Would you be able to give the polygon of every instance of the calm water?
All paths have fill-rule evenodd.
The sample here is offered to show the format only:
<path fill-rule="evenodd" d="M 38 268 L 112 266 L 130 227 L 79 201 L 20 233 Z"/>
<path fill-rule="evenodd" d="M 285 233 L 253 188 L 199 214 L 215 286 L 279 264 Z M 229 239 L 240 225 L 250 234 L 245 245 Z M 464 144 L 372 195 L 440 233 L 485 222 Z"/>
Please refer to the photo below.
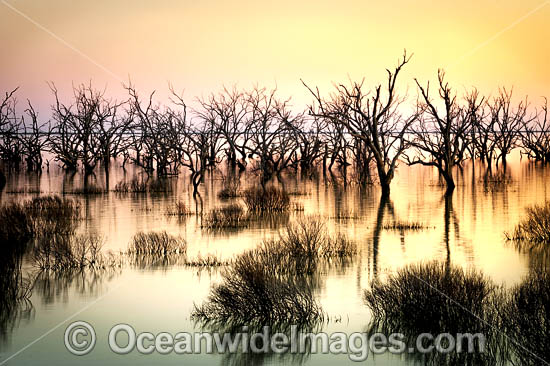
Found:
<path fill-rule="evenodd" d="M 163 230 L 186 238 L 189 258 L 214 254 L 221 258 L 230 258 L 278 233 L 287 222 L 296 220 L 299 216 L 316 215 L 326 222 L 330 232 L 344 232 L 357 242 L 360 252 L 356 260 L 343 268 L 333 268 L 324 272 L 316 295 L 329 318 L 322 330 L 352 332 L 365 330 L 370 320 L 369 312 L 362 300 L 362 294 L 375 276 L 383 277 L 409 263 L 438 259 L 468 268 L 480 269 L 498 283 L 515 284 L 527 273 L 534 258 L 519 252 L 504 240 L 503 232 L 514 228 L 527 206 L 547 200 L 550 195 L 550 171 L 515 159 L 504 173 L 496 173 L 485 182 L 483 167 L 467 165 L 457 173 L 457 187 L 451 199 L 445 199 L 436 171 L 422 167 L 400 167 L 393 183 L 390 203 L 380 202 L 378 187 L 362 189 L 356 186 L 341 187 L 322 180 L 310 181 L 288 178 L 285 182 L 286 190 L 297 193 L 291 199 L 304 205 L 304 209 L 270 222 L 256 222 L 248 229 L 237 231 L 209 232 L 201 229 L 198 215 L 179 220 L 164 213 L 179 200 L 184 200 L 192 210 L 195 206 L 186 178 L 173 181 L 173 193 L 152 195 L 112 194 L 87 196 L 77 195 L 70 196 L 82 203 L 85 219 L 78 230 L 101 233 L 106 239 L 105 250 L 120 251 L 126 248 L 132 236 L 138 231 Z M 116 323 L 128 323 L 138 331 L 171 332 L 199 330 L 189 318 L 194 303 L 199 304 L 207 297 L 212 284 L 220 281 L 220 270 L 202 271 L 177 265 L 152 267 L 127 265 L 100 274 L 38 279 L 31 298 L 32 306 L 11 322 L 0 345 L 0 362 L 18 352 L 6 365 L 38 364 L 153 364 L 161 362 L 169 364 L 220 364 L 245 362 L 241 357 L 229 358 L 219 355 L 140 355 L 136 352 L 124 356 L 112 354 L 107 345 L 107 333 Z M 9 192 L 22 187 L 47 193 L 58 193 L 81 185 L 80 176 L 68 180 L 56 167 L 38 177 L 26 175 L 12 177 L 1 196 L 2 202 L 25 199 L 34 195 Z M 71 355 L 63 346 L 63 333 L 68 324 L 76 320 L 85 320 L 96 328 L 97 346 L 90 354 L 80 357 Z M 220 176 L 214 173 L 201 188 L 204 212 L 224 204 L 215 197 L 221 186 Z M 301 361 L 307 364 L 351 363 L 346 355 L 312 355 Z M 379 227 L 395 221 L 417 222 L 426 226 L 424 230 L 384 230 Z M 399 356 L 383 355 L 369 358 L 366 363 L 381 365 L 408 364 Z M 292 363 L 292 359 L 267 356 L 254 361 L 267 364 Z M 112 178 L 112 185 L 125 177 L 119 170 Z M 254 181 L 251 177 L 242 177 L 242 188 Z"/>

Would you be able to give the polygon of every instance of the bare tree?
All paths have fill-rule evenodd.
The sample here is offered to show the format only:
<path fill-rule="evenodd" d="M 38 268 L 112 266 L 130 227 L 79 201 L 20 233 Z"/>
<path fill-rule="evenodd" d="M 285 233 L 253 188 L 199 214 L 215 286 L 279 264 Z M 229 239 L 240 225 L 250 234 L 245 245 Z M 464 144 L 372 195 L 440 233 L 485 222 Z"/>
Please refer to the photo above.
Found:
<path fill-rule="evenodd" d="M 527 113 L 528 104 L 527 100 L 519 102 L 515 110 L 512 105 L 512 90 L 501 89 L 499 95 L 489 105 L 492 120 L 494 120 L 495 126 L 493 133 L 495 146 L 498 150 L 497 161 L 498 166 L 499 159 L 506 168 L 506 158 L 513 148 L 517 147 L 517 144 L 520 137 L 520 130 L 524 123 Z"/>
<path fill-rule="evenodd" d="M 217 165 L 223 145 L 219 143 L 219 133 L 215 122 L 211 119 L 205 119 L 204 115 L 194 120 L 187 118 L 187 107 L 181 95 L 178 95 L 171 87 L 172 97 L 172 102 L 182 111 L 180 112 L 169 110 L 177 124 L 182 140 L 173 147 L 181 154 L 181 162 L 184 167 L 188 168 L 191 173 L 190 179 L 193 187 L 193 197 L 200 196 L 198 191 L 198 187 L 204 180 L 204 175 L 208 169 Z"/>
<path fill-rule="evenodd" d="M 29 171 L 40 171 L 42 168 L 42 152 L 46 150 L 51 133 L 51 126 L 49 121 L 40 124 L 38 120 L 38 116 L 30 101 L 28 100 L 28 106 L 25 112 L 31 122 L 27 124 L 23 116 L 23 126 L 24 130 L 20 137 L 20 140 L 24 151 L 27 169 Z"/>
<path fill-rule="evenodd" d="M 182 156 L 178 144 L 183 138 L 183 129 L 182 122 L 179 117 L 168 108 L 162 108 L 158 105 L 154 104 L 153 99 L 155 92 L 151 93 L 146 103 L 143 105 L 134 86 L 130 85 L 126 87 L 130 95 L 129 108 L 128 112 L 133 122 L 131 126 L 132 135 L 130 139 L 132 147 L 135 151 L 134 163 L 144 168 L 147 172 L 151 172 L 156 168 L 157 176 L 162 176 L 178 174 Z"/>
<path fill-rule="evenodd" d="M 531 159 L 548 164 L 550 161 L 550 121 L 548 118 L 548 102 L 546 98 L 544 98 L 544 104 L 541 108 L 541 112 L 536 114 L 536 118 L 529 121 L 523 120 L 520 136 L 521 140 L 522 153 L 526 155 Z"/>
<path fill-rule="evenodd" d="M 429 82 L 425 88 L 415 79 L 421 95 L 418 101 L 418 107 L 421 112 L 419 120 L 410 129 L 412 137 L 410 143 L 416 150 L 412 157 L 407 155 L 407 160 L 410 165 L 418 164 L 436 167 L 440 175 L 444 178 L 447 188 L 447 193 L 451 193 L 455 187 L 453 176 L 453 168 L 462 162 L 472 121 L 458 103 L 448 83 L 444 81 L 445 74 L 441 69 L 438 73 L 439 97 L 444 106 L 443 110 L 438 109 L 434 101 L 429 94 Z"/>
<path fill-rule="evenodd" d="M 257 159 L 254 171 L 260 174 L 260 182 L 265 189 L 265 184 L 273 177 L 278 175 L 290 165 L 295 145 L 289 126 L 295 123 L 301 116 L 292 114 L 288 107 L 288 100 L 282 101 L 276 97 L 276 89 L 270 90 L 256 88 L 244 95 L 250 107 L 250 114 L 246 120 L 245 133 L 248 142 L 245 146 L 249 158 Z"/>
<path fill-rule="evenodd" d="M 109 148 L 109 143 L 113 136 L 108 136 L 103 134 L 109 131 L 116 122 L 118 108 L 121 104 L 105 98 L 105 92 L 94 89 L 91 85 L 82 85 L 73 88 L 74 101 L 70 104 L 60 102 L 57 89 L 52 83 L 50 86 L 56 102 L 53 106 L 53 117 L 56 122 L 50 141 L 52 148 L 58 159 L 62 161 L 68 169 L 75 170 L 78 160 L 83 164 L 85 177 L 92 174 L 98 162 L 105 159 L 104 151 Z"/>
<path fill-rule="evenodd" d="M 315 98 L 322 116 L 329 119 L 335 123 L 343 125 L 353 137 L 361 140 L 372 153 L 376 166 L 383 196 L 388 196 L 390 192 L 390 184 L 394 176 L 395 170 L 400 157 L 407 147 L 404 135 L 413 122 L 417 119 L 417 112 L 405 117 L 400 113 L 399 108 L 405 99 L 398 97 L 395 89 L 398 76 L 401 70 L 409 61 L 411 57 L 405 52 L 394 71 L 387 70 L 388 76 L 387 86 L 383 94 L 382 85 L 376 85 L 373 93 L 364 90 L 364 80 L 360 82 L 353 82 L 350 88 L 340 84 L 330 100 L 322 100 L 318 90 L 314 91 L 305 84 Z M 362 144 L 356 144 L 360 149 Z"/>
<path fill-rule="evenodd" d="M 288 122 L 288 129 L 296 141 L 296 153 L 293 159 L 294 160 L 292 164 L 300 168 L 302 174 L 306 175 L 311 173 L 313 169 L 322 158 L 324 153 L 323 149 L 325 145 L 324 134 L 323 132 L 326 127 L 326 120 L 314 115 L 312 119 L 302 118 L 296 118 Z"/>
<path fill-rule="evenodd" d="M 0 159 L 9 167 L 17 170 L 19 169 L 22 158 L 23 149 L 19 138 L 22 127 L 22 120 L 17 116 L 16 111 L 17 100 L 15 94 L 19 88 L 16 88 L 9 92 L 6 92 L 4 98 L 0 102 Z"/>
<path fill-rule="evenodd" d="M 206 123 L 212 125 L 212 132 L 219 136 L 223 137 L 223 141 L 220 146 L 215 146 L 221 142 L 216 141 L 214 148 L 216 150 L 223 149 L 229 166 L 233 168 L 238 167 L 239 171 L 243 171 L 246 169 L 247 145 L 250 139 L 250 135 L 246 132 L 247 119 L 250 118 L 250 106 L 247 99 L 244 94 L 235 88 L 231 89 L 224 88 L 220 93 L 211 95 L 206 99 L 199 99 L 200 109 L 196 110 L 197 115 Z"/>

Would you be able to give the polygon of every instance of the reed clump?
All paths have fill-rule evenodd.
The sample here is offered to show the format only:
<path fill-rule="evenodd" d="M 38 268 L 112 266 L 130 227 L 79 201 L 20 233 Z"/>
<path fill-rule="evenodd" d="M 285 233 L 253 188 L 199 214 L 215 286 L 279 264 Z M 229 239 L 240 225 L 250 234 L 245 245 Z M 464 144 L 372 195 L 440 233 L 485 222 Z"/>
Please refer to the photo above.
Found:
<path fill-rule="evenodd" d="M 207 324 L 219 324 L 231 327 L 245 324 L 252 327 L 267 325 L 275 326 L 287 324 L 305 325 L 322 321 L 324 315 L 320 306 L 314 299 L 312 289 L 288 278 L 284 278 L 278 275 L 274 269 L 266 266 L 250 252 L 237 257 L 230 267 L 222 275 L 222 283 L 214 286 L 206 302 L 200 306 L 195 306 L 191 316 L 194 320 Z"/>
<path fill-rule="evenodd" d="M 131 180 L 127 182 L 123 180 L 117 183 L 114 188 L 113 191 L 117 193 L 165 193 L 171 191 L 171 186 L 168 180 L 164 179 L 156 179 L 152 178 L 145 180 L 136 177 Z"/>
<path fill-rule="evenodd" d="M 222 274 L 222 282 L 213 288 L 206 302 L 199 306 L 195 306 L 192 316 L 197 321 L 208 324 L 222 324 L 258 326 L 266 325 L 282 327 L 289 324 L 294 324 L 306 328 L 311 328 L 323 320 L 325 316 L 321 307 L 315 299 L 314 292 L 318 285 L 316 270 L 322 260 L 336 257 L 340 258 L 353 256 L 357 251 L 356 246 L 341 234 L 335 239 L 330 239 L 323 223 L 313 218 L 308 218 L 289 225 L 279 238 L 264 241 L 259 247 L 239 255 Z"/>
<path fill-rule="evenodd" d="M 101 249 L 104 244 L 104 237 L 91 233 L 79 235 L 64 235 L 60 234 L 50 235 L 39 239 L 35 244 L 31 256 L 34 266 L 41 270 L 61 272 L 74 269 L 93 268 L 103 267 Z"/>
<path fill-rule="evenodd" d="M 264 189 L 262 188 L 253 187 L 243 191 L 243 198 L 248 210 L 252 212 L 283 212 L 289 210 L 290 206 L 290 197 L 285 191 L 275 187 L 268 187 Z"/>
<path fill-rule="evenodd" d="M 22 204 L 16 203 L 11 203 L 0 207 L 0 244 L 3 250 L 18 251 L 23 249 L 32 237 L 34 232 L 34 228 L 33 223 Z"/>
<path fill-rule="evenodd" d="M 550 202 L 547 202 L 542 205 L 535 205 L 527 208 L 526 217 L 517 225 L 512 233 L 504 233 L 508 240 L 515 241 L 531 248 L 542 246 L 548 247 L 550 244 Z"/>
<path fill-rule="evenodd" d="M 147 183 L 144 181 L 137 178 L 133 178 L 130 182 L 122 181 L 118 182 L 115 186 L 113 190 L 117 193 L 147 193 Z"/>
<path fill-rule="evenodd" d="M 371 288 L 364 293 L 364 300 L 376 319 L 382 320 L 394 325 L 396 330 L 400 327 L 436 333 L 441 331 L 443 326 L 447 331 L 460 328 L 465 322 L 478 321 L 471 314 L 483 315 L 491 295 L 495 292 L 496 288 L 492 282 L 479 272 L 473 271 L 465 271 L 459 267 L 451 266 L 438 262 L 430 262 L 405 266 L 385 281 L 376 278 L 371 284 Z"/>
<path fill-rule="evenodd" d="M 129 254 L 146 255 L 160 255 L 181 254 L 185 254 L 186 250 L 186 243 L 184 239 L 179 237 L 173 236 L 164 231 L 160 232 L 139 232 L 133 236 L 127 251 Z"/>
<path fill-rule="evenodd" d="M 70 191 L 65 192 L 63 193 L 78 195 L 85 195 L 104 194 L 108 192 L 102 187 L 95 184 L 89 184 L 82 187 L 76 188 Z"/>
<path fill-rule="evenodd" d="M 510 351 L 510 359 L 518 361 L 522 365 L 536 365 L 543 364 L 542 360 L 550 360 L 550 350 L 548 346 L 550 339 L 550 274 L 546 268 L 538 267 L 531 271 L 527 277 L 518 285 L 508 291 L 500 302 L 499 312 L 503 331 L 507 334 L 513 335 L 513 340 L 509 343 Z"/>
<path fill-rule="evenodd" d="M 167 215 L 171 216 L 184 217 L 189 216 L 193 214 L 189 209 L 185 202 L 181 201 L 177 201 L 172 207 L 168 209 L 167 214 Z"/>
<path fill-rule="evenodd" d="M 392 221 L 394 222 L 384 224 L 382 228 L 385 230 L 390 230 L 403 231 L 405 230 L 416 231 L 424 230 L 430 227 L 419 222 L 396 221 Z"/>
<path fill-rule="evenodd" d="M 209 212 L 203 217 L 202 224 L 202 228 L 215 229 L 235 229 L 247 227 L 249 224 L 250 220 L 249 216 L 240 204 L 231 204 L 229 205 L 214 209 Z"/>
<path fill-rule="evenodd" d="M 23 208 L 33 224 L 33 230 L 35 237 L 43 236 L 51 234 L 64 234 L 68 235 L 73 233 L 79 220 L 81 219 L 81 205 L 76 201 L 71 199 L 59 197 L 55 195 L 37 197 L 23 203 Z"/>
<path fill-rule="evenodd" d="M 229 265 L 231 261 L 225 261 L 220 259 L 215 255 L 209 254 L 205 256 L 199 256 L 193 259 L 186 259 L 185 264 L 186 266 L 195 267 L 219 267 Z"/>
<path fill-rule="evenodd" d="M 495 296 L 500 289 L 481 273 L 473 270 L 466 271 L 461 268 L 438 262 L 430 262 L 406 266 L 384 281 L 376 278 L 371 284 L 371 288 L 364 291 L 364 301 L 374 316 L 369 327 L 370 332 L 399 332 L 405 335 L 405 341 L 409 346 L 413 346 L 417 335 L 421 333 L 439 334 L 444 333 L 456 334 L 468 332 L 472 334 L 481 333 L 487 338 L 485 353 L 465 354 L 440 354 L 436 352 L 424 355 L 427 364 L 452 364 L 456 361 L 463 364 L 468 360 L 484 364 L 494 364 L 499 347 L 498 336 L 492 324 L 498 324 L 495 308 Z M 479 342 L 474 349 L 479 350 Z M 463 343 L 464 350 L 468 346 Z"/>
<path fill-rule="evenodd" d="M 315 218 L 304 218 L 288 225 L 285 230 L 280 235 L 278 243 L 283 253 L 296 258 L 312 258 L 316 259 L 338 257 L 351 257 L 357 253 L 357 249 L 356 244 L 349 240 L 342 234 L 337 234 L 336 238 L 331 238 L 327 231 L 326 226 L 319 220 Z"/>
<path fill-rule="evenodd" d="M 223 186 L 221 190 L 217 193 L 218 198 L 225 200 L 233 198 L 236 198 L 241 196 L 240 189 L 240 180 L 238 179 L 225 179 L 223 182 Z"/>

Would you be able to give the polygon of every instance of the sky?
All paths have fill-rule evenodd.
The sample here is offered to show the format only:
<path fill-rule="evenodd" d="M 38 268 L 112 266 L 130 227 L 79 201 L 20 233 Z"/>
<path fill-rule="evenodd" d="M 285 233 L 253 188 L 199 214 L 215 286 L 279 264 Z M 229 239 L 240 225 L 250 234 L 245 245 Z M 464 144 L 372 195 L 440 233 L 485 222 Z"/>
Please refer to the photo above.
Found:
<path fill-rule="evenodd" d="M 0 93 L 19 86 L 19 100 L 31 99 L 41 113 L 48 113 L 52 98 L 47 82 L 55 82 L 62 98 L 68 98 L 73 84 L 89 82 L 115 99 L 124 99 L 126 95 L 121 83 L 132 81 L 140 92 L 146 93 L 156 90 L 160 102 L 167 102 L 168 82 L 191 103 L 195 98 L 219 91 L 223 85 L 249 88 L 255 85 L 278 88 L 281 97 L 292 97 L 297 108 L 309 102 L 311 97 L 301 83 L 301 79 L 325 93 L 331 92 L 332 84 L 364 79 L 367 87 L 385 82 L 385 69 L 394 67 L 405 49 L 414 56 L 402 73 L 399 85 L 401 93 L 416 97 L 415 77 L 421 82 L 435 81 L 438 68 L 445 68 L 449 83 L 461 93 L 475 86 L 485 94 L 494 93 L 502 86 L 513 87 L 518 99 L 528 94 L 534 104 L 539 103 L 542 95 L 550 96 L 550 0 L 488 0 L 438 1 L 414 0 L 266 1 L 238 0 L 129 1 L 0 0 Z"/>

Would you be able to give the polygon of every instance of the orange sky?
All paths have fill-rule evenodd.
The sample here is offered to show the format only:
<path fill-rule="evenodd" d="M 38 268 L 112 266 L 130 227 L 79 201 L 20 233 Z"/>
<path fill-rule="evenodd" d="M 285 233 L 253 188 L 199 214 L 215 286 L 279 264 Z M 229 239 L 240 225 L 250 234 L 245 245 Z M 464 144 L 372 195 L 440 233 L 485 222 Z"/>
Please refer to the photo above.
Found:
<path fill-rule="evenodd" d="M 130 77 L 141 91 L 157 89 L 162 99 L 170 80 L 177 89 L 185 89 L 187 100 L 217 90 L 224 84 L 248 87 L 255 83 L 270 86 L 277 85 L 283 95 L 293 95 L 296 105 L 308 101 L 309 97 L 300 82 L 300 78 L 327 91 L 331 82 L 366 77 L 368 86 L 384 80 L 385 67 L 393 67 L 404 48 L 415 54 L 402 76 L 402 90 L 410 85 L 409 94 L 416 95 L 412 77 L 424 80 L 436 77 L 437 67 L 447 67 L 448 80 L 460 90 L 476 85 L 485 93 L 502 86 L 514 86 L 518 97 L 528 93 L 537 104 L 541 95 L 550 96 L 550 27 L 550 2 L 498 0 L 430 1 L 421 0 L 367 1 L 352 0 L 330 1 L 254 1 L 244 0 L 222 1 L 70 1 L 0 0 L 0 92 L 21 85 L 19 99 L 29 97 L 46 113 L 51 100 L 46 81 L 54 81 L 63 95 L 70 90 L 71 83 L 92 81 L 98 87 L 108 86 L 108 93 L 119 98 L 125 96 L 119 82 Z M 85 55 L 81 55 L 44 30 L 49 31 Z M 39 24 L 43 29 L 8 7 L 6 3 Z"/>

